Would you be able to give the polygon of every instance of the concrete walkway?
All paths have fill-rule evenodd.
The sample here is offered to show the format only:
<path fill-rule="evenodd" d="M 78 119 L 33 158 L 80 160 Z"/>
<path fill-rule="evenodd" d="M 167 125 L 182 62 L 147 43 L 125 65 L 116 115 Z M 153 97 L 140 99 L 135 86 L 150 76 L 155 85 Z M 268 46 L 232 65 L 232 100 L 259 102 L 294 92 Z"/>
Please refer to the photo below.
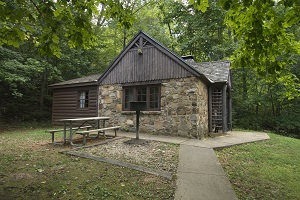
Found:
<path fill-rule="evenodd" d="M 209 138 L 202 140 L 191 139 L 176 137 L 156 135 L 140 134 L 140 139 L 145 139 L 180 144 L 179 161 L 177 173 L 177 180 L 176 184 L 177 186 L 175 194 L 175 200 L 220 200 L 218 199 L 227 200 L 231 200 L 238 199 L 220 163 L 219 162 L 213 149 L 218 148 L 222 148 L 247 143 L 270 139 L 266 133 L 252 132 L 242 132 L 235 131 L 227 133 L 227 135 L 214 138 Z M 118 132 L 119 136 L 135 137 L 135 133 L 125 132 Z"/>

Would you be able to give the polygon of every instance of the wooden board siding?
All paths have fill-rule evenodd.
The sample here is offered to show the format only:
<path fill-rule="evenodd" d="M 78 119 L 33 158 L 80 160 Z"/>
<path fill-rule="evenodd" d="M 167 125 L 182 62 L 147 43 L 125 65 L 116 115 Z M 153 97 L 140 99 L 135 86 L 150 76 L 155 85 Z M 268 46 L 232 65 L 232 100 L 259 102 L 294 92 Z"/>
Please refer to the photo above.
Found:
<path fill-rule="evenodd" d="M 56 122 L 56 120 L 66 118 L 71 118 L 92 117 L 96 117 L 98 112 L 97 110 L 98 108 L 97 103 L 98 105 L 98 99 L 97 101 L 98 93 L 98 86 L 94 85 L 96 86 L 78 87 L 68 88 L 54 89 L 53 91 L 53 95 L 52 118 L 52 125 L 62 125 L 62 123 L 58 122 Z M 85 109 L 78 109 L 78 92 L 81 91 L 86 91 L 88 90 L 89 92 L 89 107 Z"/>
<path fill-rule="evenodd" d="M 192 76 L 192 74 L 172 59 L 167 55 L 158 49 L 153 46 L 147 46 L 142 49 L 142 54 L 139 55 L 138 48 L 130 49 L 119 61 L 116 65 L 102 81 L 101 84 L 115 84 L 135 82 L 143 82 L 148 81 L 161 80 L 175 78 L 180 78 Z"/>

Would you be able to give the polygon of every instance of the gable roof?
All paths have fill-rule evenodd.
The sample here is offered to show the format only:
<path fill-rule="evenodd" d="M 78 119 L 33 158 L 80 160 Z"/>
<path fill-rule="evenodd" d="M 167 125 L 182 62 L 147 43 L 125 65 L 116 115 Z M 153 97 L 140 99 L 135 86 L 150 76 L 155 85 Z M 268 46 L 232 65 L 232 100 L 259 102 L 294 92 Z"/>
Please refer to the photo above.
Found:
<path fill-rule="evenodd" d="M 97 82 L 99 78 L 102 74 L 96 74 L 92 75 L 86 76 L 79 78 L 73 79 L 61 82 L 55 84 L 49 85 L 49 87 L 56 88 L 67 87 L 80 86 L 97 85 L 98 82 Z"/>
<path fill-rule="evenodd" d="M 135 45 L 139 40 L 141 38 L 145 39 L 146 41 L 155 47 L 168 56 L 182 67 L 192 74 L 199 78 L 205 83 L 212 83 L 212 81 L 207 78 L 204 74 L 197 70 L 186 62 L 185 63 L 184 59 L 177 55 L 173 52 L 171 51 L 163 45 L 150 36 L 144 32 L 143 31 L 139 31 L 135 36 L 123 50 L 115 59 L 109 67 L 103 74 L 99 79 L 99 83 L 101 83 L 116 66 L 118 63 L 125 55 L 131 49 L 135 47 Z"/>
<path fill-rule="evenodd" d="M 114 60 L 108 68 L 103 74 L 96 74 L 66 81 L 50 85 L 49 87 L 56 88 L 93 85 L 100 84 L 114 68 L 127 52 L 133 48 L 135 48 L 140 39 L 141 38 L 145 39 L 146 43 L 152 45 L 172 59 L 191 74 L 201 79 L 203 82 L 208 84 L 213 83 L 218 83 L 231 82 L 230 77 L 230 61 L 220 61 L 206 62 L 196 63 L 191 56 L 180 57 L 147 34 L 143 31 L 139 31 L 135 36 L 116 58 Z"/>

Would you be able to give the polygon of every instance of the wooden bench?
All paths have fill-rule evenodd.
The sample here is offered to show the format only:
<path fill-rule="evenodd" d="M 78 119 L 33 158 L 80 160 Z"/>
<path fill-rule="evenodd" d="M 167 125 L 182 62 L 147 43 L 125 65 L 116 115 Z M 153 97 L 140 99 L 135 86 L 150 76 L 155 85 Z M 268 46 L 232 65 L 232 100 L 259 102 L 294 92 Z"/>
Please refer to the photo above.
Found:
<path fill-rule="evenodd" d="M 114 138 L 115 137 L 117 137 L 117 130 L 118 130 L 122 127 L 118 126 L 113 126 L 115 127 L 108 127 L 104 128 L 96 129 L 91 130 L 83 131 L 76 132 L 76 134 L 79 134 L 83 136 L 83 145 L 87 144 L 86 143 L 86 138 L 87 134 L 89 136 L 90 133 L 97 133 L 98 135 L 97 137 L 99 137 L 99 134 L 101 132 L 103 132 L 103 136 L 105 137 L 105 131 L 108 130 L 114 130 L 115 132 Z"/>
<path fill-rule="evenodd" d="M 56 132 L 60 132 L 64 131 L 64 129 L 59 129 L 55 130 L 49 130 L 45 132 L 50 132 L 48 133 L 52 134 L 52 143 L 55 144 L 62 144 L 64 143 L 60 143 L 54 142 L 54 135 Z M 90 130 L 88 129 L 92 128 L 92 126 L 85 126 L 81 127 L 73 127 L 72 130 L 85 129 Z M 68 131 L 70 129 L 65 130 Z"/>

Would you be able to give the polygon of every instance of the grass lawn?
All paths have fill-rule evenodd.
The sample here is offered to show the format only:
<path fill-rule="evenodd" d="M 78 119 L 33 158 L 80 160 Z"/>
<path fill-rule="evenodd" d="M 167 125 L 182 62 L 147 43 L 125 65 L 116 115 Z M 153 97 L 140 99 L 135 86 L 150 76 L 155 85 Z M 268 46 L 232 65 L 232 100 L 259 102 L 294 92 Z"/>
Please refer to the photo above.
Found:
<path fill-rule="evenodd" d="M 171 180 L 130 169 L 87 159 L 80 158 L 58 153 L 59 151 L 71 148 L 67 146 L 54 146 L 50 144 L 51 140 L 51 135 L 44 132 L 50 128 L 36 129 L 28 129 L 14 130 L 0 133 L 0 199 L 10 200 L 11 199 L 83 199 L 173 199 L 175 190 L 175 180 Z"/>
<path fill-rule="evenodd" d="M 231 182 L 240 200 L 241 199 L 276 199 L 280 200 L 285 199 L 300 199 L 300 140 L 269 133 L 271 140 L 267 141 L 237 146 L 216 151 L 217 155 Z"/>
<path fill-rule="evenodd" d="M 57 153 L 62 150 L 70 149 L 69 146 L 50 145 L 51 135 L 44 132 L 50 128 L 39 129 L 35 128 L 28 129 L 24 128 L 19 130 L 12 130 L 0 133 L 0 199 L 70 199 L 173 199 L 176 185 L 175 180 L 171 180 L 130 169 L 109 164 Z M 232 147 L 216 151 L 218 157 L 240 199 L 300 199 L 300 152 L 300 140 L 281 136 L 269 133 L 271 140 Z"/>

